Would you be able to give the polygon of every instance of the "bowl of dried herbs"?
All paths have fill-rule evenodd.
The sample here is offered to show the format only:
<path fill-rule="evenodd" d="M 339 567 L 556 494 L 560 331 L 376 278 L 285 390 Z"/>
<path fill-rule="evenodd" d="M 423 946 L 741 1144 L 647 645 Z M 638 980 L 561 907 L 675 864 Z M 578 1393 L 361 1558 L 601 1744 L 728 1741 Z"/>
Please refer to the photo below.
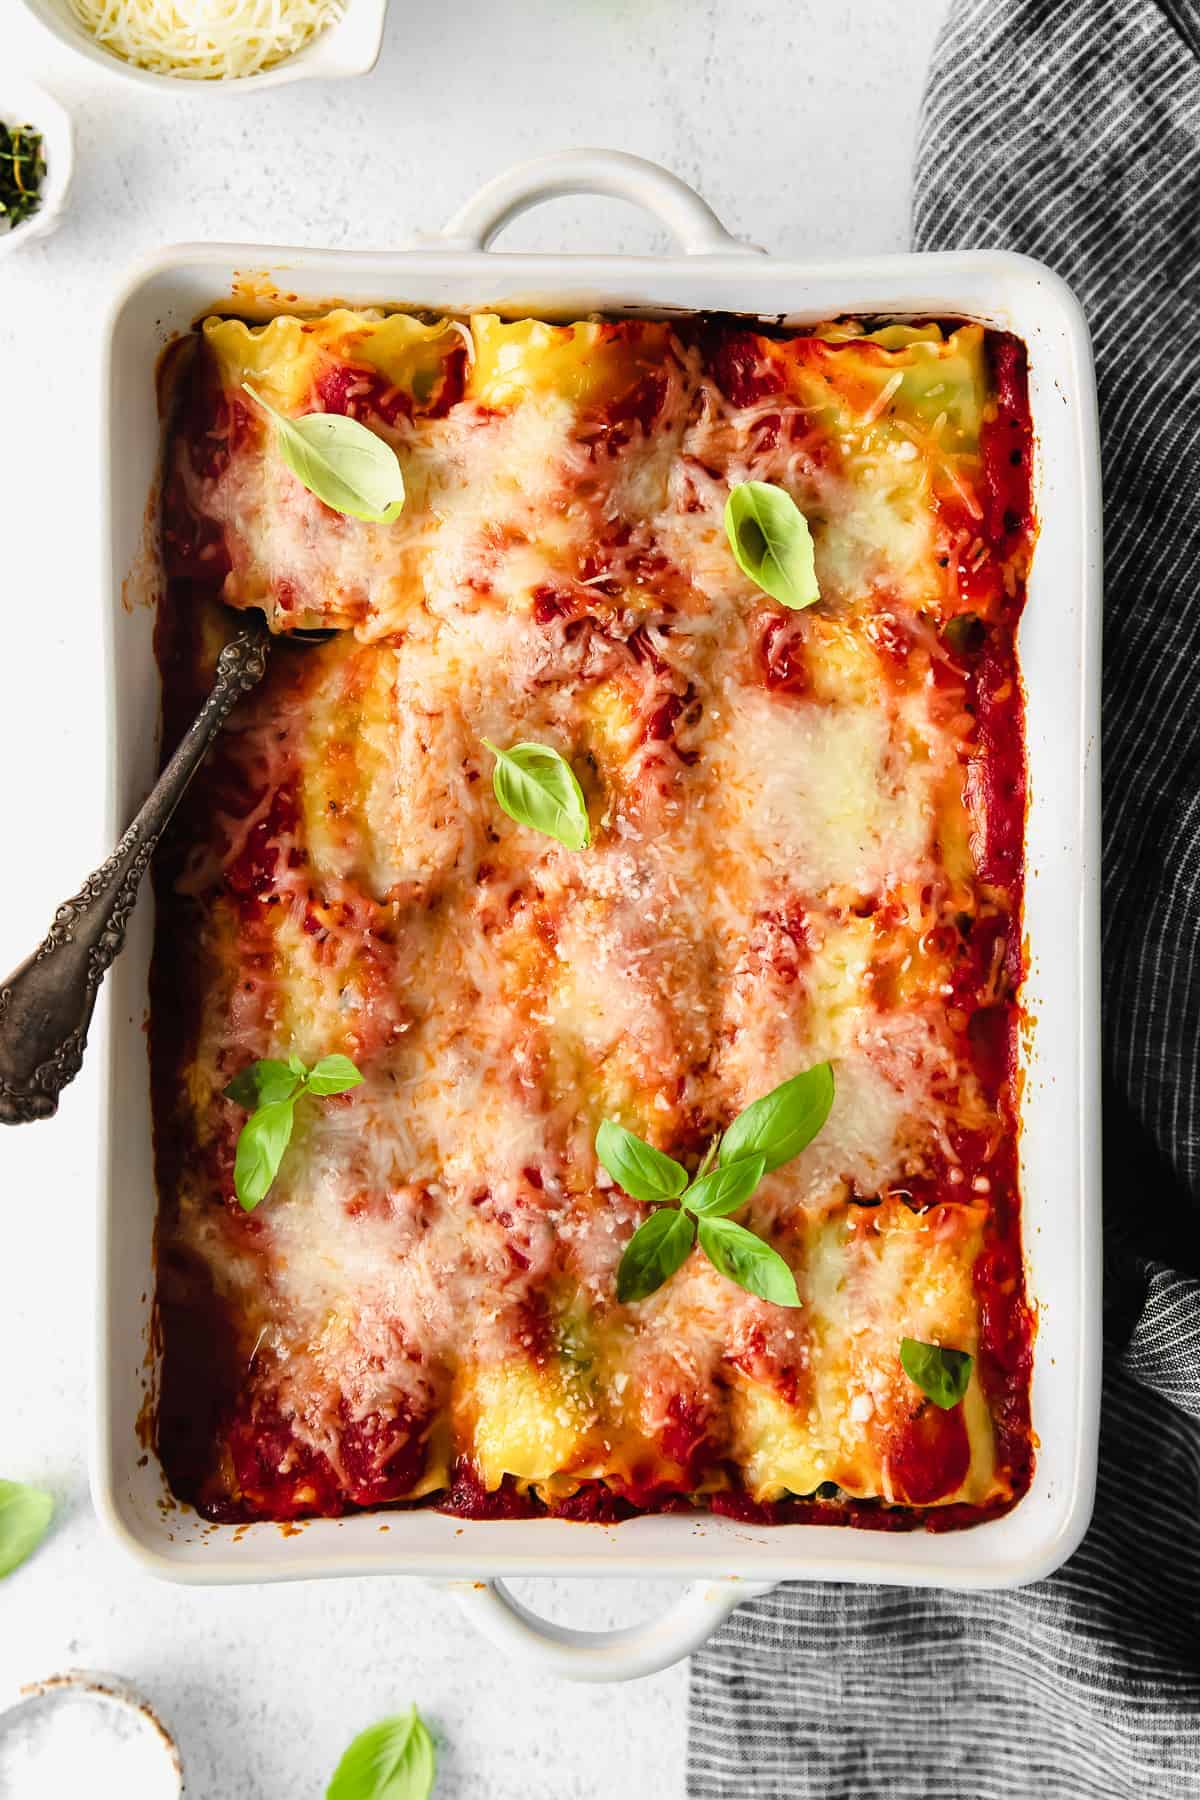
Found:
<path fill-rule="evenodd" d="M 59 102 L 31 81 L 12 81 L 0 74 L 0 257 L 24 244 L 46 236 L 60 223 L 73 169 L 73 133 L 69 115 Z"/>

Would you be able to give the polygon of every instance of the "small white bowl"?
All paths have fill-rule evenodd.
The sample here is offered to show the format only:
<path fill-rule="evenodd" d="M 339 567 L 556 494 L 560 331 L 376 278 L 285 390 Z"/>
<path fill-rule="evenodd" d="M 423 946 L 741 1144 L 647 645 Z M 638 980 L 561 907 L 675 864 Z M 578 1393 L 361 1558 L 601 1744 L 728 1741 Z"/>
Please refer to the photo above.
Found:
<path fill-rule="evenodd" d="M 257 91 L 306 78 L 338 79 L 367 73 L 376 65 L 380 52 L 388 0 L 346 0 L 344 17 L 291 57 L 260 74 L 225 80 L 199 80 L 145 70 L 105 50 L 78 20 L 68 0 L 22 0 L 34 18 L 68 48 L 119 79 L 159 91 L 183 88 L 193 92 L 219 94 L 234 91 Z"/>
<path fill-rule="evenodd" d="M 0 258 L 54 231 L 60 223 L 74 169 L 74 133 L 70 118 L 64 107 L 40 86 L 21 77 L 0 74 L 0 120 L 9 126 L 28 125 L 42 136 L 46 168 L 39 209 L 23 222 L 9 229 L 0 229 Z"/>
<path fill-rule="evenodd" d="M 180 1800 L 185 1791 L 183 1764 L 175 1740 L 144 1696 L 121 1677 L 97 1671 L 71 1670 L 22 1687 L 9 1705 L 0 1705 L 0 1791 L 9 1795 L 14 1761 L 22 1776 L 17 1794 L 43 1793 L 50 1799 L 50 1791 L 39 1779 L 36 1791 L 26 1777 L 39 1778 L 38 1762 L 44 1764 L 48 1737 L 58 1736 L 58 1750 L 70 1750 L 78 1784 L 71 1792 L 91 1792 L 87 1769 L 77 1765 L 94 1744 L 101 1744 L 124 1764 L 121 1774 L 137 1775 L 136 1789 L 126 1788 L 140 1800 Z M 72 1717 L 88 1717 L 88 1728 L 94 1735 L 89 1742 L 71 1730 Z M 65 1790 L 56 1782 L 53 1792 L 56 1800 Z M 104 1794 L 114 1792 L 106 1780 Z M 109 1756 L 107 1774 L 113 1773 Z"/>

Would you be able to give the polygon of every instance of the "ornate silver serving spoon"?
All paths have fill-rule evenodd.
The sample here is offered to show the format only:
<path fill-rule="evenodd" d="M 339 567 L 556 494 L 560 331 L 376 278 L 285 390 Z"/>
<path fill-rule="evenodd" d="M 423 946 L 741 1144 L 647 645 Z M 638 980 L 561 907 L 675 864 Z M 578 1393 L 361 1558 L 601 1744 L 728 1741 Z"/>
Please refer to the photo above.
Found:
<path fill-rule="evenodd" d="M 80 1070 L 98 989 L 107 970 L 121 950 L 140 884 L 163 832 L 203 758 L 238 700 L 262 681 L 272 641 L 261 615 L 256 615 L 220 653 L 214 683 L 196 719 L 183 736 L 147 798 L 110 857 L 83 884 L 78 893 L 58 909 L 47 935 L 35 951 L 0 984 L 0 1123 L 17 1124 L 54 1115 L 61 1091 Z M 334 635 L 329 631 L 297 631 L 288 637 L 315 643 Z"/>

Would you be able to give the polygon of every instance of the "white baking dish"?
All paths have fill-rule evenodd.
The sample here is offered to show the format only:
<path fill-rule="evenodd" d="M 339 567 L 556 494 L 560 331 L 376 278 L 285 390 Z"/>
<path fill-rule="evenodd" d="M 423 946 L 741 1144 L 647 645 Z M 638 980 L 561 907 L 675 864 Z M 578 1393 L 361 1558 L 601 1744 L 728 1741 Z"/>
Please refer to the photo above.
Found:
<path fill-rule="evenodd" d="M 1000 253 L 906 256 L 815 266 L 772 258 L 738 244 L 691 190 L 654 166 L 609 152 L 567 152 L 507 173 L 473 200 L 440 236 L 398 254 L 358 254 L 237 246 L 183 246 L 137 269 L 115 302 L 106 338 L 104 475 L 110 524 L 110 677 L 113 693 L 112 832 L 130 816 L 155 773 L 159 699 L 151 608 L 122 606 L 122 581 L 145 556 L 146 500 L 156 478 L 160 436 L 153 377 L 158 350 L 206 309 L 253 290 L 264 312 L 302 305 L 335 299 L 460 310 L 486 306 L 519 313 L 715 309 L 812 322 L 844 312 L 973 317 L 1018 333 L 1029 346 L 1040 530 L 1019 644 L 1028 696 L 1028 974 L 1021 1151 L 1028 1286 L 1039 1312 L 1032 1410 L 1039 1449 L 1033 1490 L 1009 1515 L 963 1532 L 886 1534 L 808 1525 L 767 1529 L 704 1516 L 649 1516 L 611 1527 L 553 1520 L 469 1522 L 423 1510 L 390 1514 L 386 1535 L 373 1515 L 310 1522 L 300 1530 L 213 1526 L 171 1501 L 136 1429 L 156 1370 L 149 1350 L 155 1198 L 144 1022 L 153 907 L 144 895 L 112 982 L 109 1015 L 108 1195 L 101 1208 L 99 1366 L 94 1492 L 100 1516 L 147 1569 L 180 1582 L 221 1583 L 372 1573 L 458 1578 L 482 1625 L 556 1670 L 599 1680 L 647 1672 L 689 1651 L 754 1585 L 795 1578 L 956 1587 L 1014 1586 L 1047 1574 L 1075 1549 L 1090 1517 L 1095 1479 L 1099 1395 L 1098 716 L 1100 603 L 1100 511 L 1095 397 L 1086 327 L 1078 305 L 1059 279 L 1033 261 Z M 612 192 L 644 205 L 675 235 L 681 250 L 663 258 L 487 254 L 492 237 L 520 210 L 552 194 L 581 191 Z M 694 1583 L 667 1619 L 599 1641 L 528 1618 L 497 1581 L 501 1575 L 674 1576 Z"/>

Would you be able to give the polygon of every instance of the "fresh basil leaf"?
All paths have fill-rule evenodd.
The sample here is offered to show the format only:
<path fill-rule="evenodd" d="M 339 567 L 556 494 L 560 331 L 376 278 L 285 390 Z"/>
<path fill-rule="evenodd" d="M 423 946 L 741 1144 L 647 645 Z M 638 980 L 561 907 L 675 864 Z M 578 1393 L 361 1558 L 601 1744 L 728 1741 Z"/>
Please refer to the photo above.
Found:
<path fill-rule="evenodd" d="M 622 1304 L 644 1299 L 672 1276 L 687 1258 L 695 1239 L 695 1225 L 691 1217 L 670 1206 L 652 1213 L 633 1235 L 625 1249 L 617 1272 L 617 1298 Z"/>
<path fill-rule="evenodd" d="M 815 571 L 813 540 L 807 521 L 785 489 L 753 480 L 735 486 L 729 494 L 724 517 L 726 533 L 735 558 L 742 571 L 764 591 L 788 609 L 804 609 L 821 599 Z"/>
<path fill-rule="evenodd" d="M 802 1151 L 826 1123 L 835 1091 L 832 1067 L 827 1061 L 797 1075 L 747 1107 L 731 1124 L 720 1144 L 719 1161 L 722 1166 L 756 1152 L 763 1152 L 767 1173 L 779 1167 Z"/>
<path fill-rule="evenodd" d="M 287 1063 L 274 1059 L 262 1059 L 245 1068 L 227 1084 L 223 1091 L 225 1096 L 248 1110 L 287 1099 L 297 1092 L 306 1074 L 305 1065 L 292 1057 Z"/>
<path fill-rule="evenodd" d="M 692 1213 L 709 1217 L 722 1217 L 735 1211 L 747 1201 L 761 1180 L 766 1168 L 766 1159 L 760 1152 L 735 1161 L 724 1163 L 696 1180 L 682 1197 L 681 1204 Z"/>
<path fill-rule="evenodd" d="M 245 381 L 242 386 L 274 423 L 276 445 L 283 461 L 309 491 L 336 512 L 374 523 L 391 523 L 403 508 L 405 495 L 403 475 L 395 452 L 387 442 L 355 419 L 341 414 L 309 413 L 292 419 L 278 412 Z"/>
<path fill-rule="evenodd" d="M 687 1172 L 680 1164 L 614 1121 L 604 1120 L 597 1132 L 595 1146 L 598 1159 L 617 1184 L 636 1200 L 651 1202 L 677 1198 L 688 1185 Z"/>
<path fill-rule="evenodd" d="M 433 1789 L 436 1773 L 436 1753 L 430 1733 L 413 1705 L 407 1712 L 381 1720 L 360 1733 L 345 1751 L 326 1790 L 326 1800 L 427 1800 Z"/>
<path fill-rule="evenodd" d="M 53 1513 L 54 1503 L 51 1495 L 43 1490 L 15 1482 L 0 1479 L 0 1578 L 5 1577 L 28 1558 L 44 1537 Z"/>
<path fill-rule="evenodd" d="M 235 1191 L 243 1209 L 250 1212 L 262 1201 L 274 1180 L 291 1137 L 294 1123 L 295 1097 L 262 1105 L 244 1124 L 238 1140 L 235 1159 Z"/>
<path fill-rule="evenodd" d="M 702 1217 L 699 1222 L 699 1240 L 702 1249 L 719 1272 L 747 1291 L 763 1299 L 783 1306 L 796 1307 L 801 1304 L 791 1268 L 778 1253 L 753 1233 L 725 1218 Z"/>
<path fill-rule="evenodd" d="M 305 1084 L 308 1092 L 320 1096 L 342 1093 L 362 1083 L 363 1076 L 350 1059 L 343 1054 L 335 1054 L 320 1059 L 308 1074 Z"/>
<path fill-rule="evenodd" d="M 519 743 L 504 751 L 484 738 L 484 743 L 497 759 L 493 773 L 493 788 L 498 803 L 511 818 L 556 839 L 569 849 L 580 850 L 590 843 L 589 821 L 582 792 L 570 764 L 551 746 L 528 742 Z"/>
<path fill-rule="evenodd" d="M 967 1393 L 974 1358 L 967 1352 L 939 1347 L 906 1337 L 900 1341 L 900 1361 L 908 1376 L 934 1404 L 943 1410 L 950 1410 L 962 1400 Z"/>

